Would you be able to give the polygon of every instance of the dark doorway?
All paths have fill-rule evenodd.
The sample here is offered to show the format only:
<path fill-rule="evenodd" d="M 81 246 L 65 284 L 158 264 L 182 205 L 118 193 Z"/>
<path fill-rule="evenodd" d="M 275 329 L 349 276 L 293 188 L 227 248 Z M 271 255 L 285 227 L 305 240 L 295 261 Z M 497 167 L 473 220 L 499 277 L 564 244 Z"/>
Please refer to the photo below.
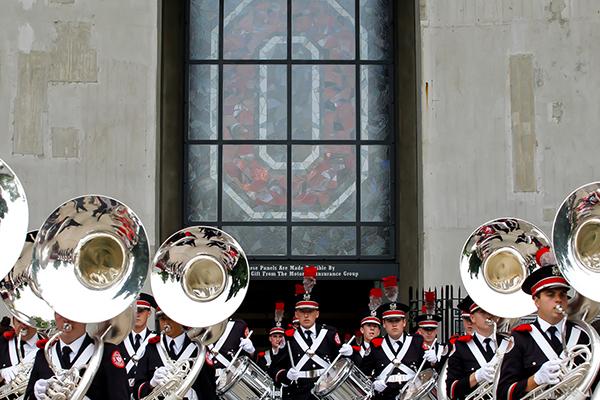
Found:
<path fill-rule="evenodd" d="M 341 338 L 348 334 L 352 336 L 359 327 L 360 320 L 367 309 L 369 292 L 374 283 L 370 281 L 319 281 L 315 288 L 320 306 L 320 322 L 337 328 Z M 273 315 L 276 301 L 285 301 L 284 327 L 293 317 L 295 301 L 294 290 L 295 285 L 299 281 L 251 281 L 248 293 L 244 302 L 235 317 L 245 320 L 253 331 L 252 339 L 257 349 L 262 349 L 268 345 L 267 336 L 268 330 L 273 326 Z"/>

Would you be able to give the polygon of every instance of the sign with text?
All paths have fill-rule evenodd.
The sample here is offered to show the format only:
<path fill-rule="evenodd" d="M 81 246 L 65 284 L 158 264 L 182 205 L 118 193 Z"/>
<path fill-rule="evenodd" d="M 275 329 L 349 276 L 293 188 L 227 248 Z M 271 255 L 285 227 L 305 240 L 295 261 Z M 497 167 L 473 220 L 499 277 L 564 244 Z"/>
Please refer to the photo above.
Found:
<path fill-rule="evenodd" d="M 383 264 L 378 263 L 362 264 L 349 264 L 341 262 L 331 263 L 311 263 L 307 264 L 283 263 L 268 263 L 252 262 L 250 266 L 251 279 L 260 280 L 297 280 L 302 278 L 305 265 L 311 265 L 316 267 L 318 271 L 316 279 L 323 280 L 379 280 L 382 276 L 393 275 L 398 275 L 398 264 Z"/>

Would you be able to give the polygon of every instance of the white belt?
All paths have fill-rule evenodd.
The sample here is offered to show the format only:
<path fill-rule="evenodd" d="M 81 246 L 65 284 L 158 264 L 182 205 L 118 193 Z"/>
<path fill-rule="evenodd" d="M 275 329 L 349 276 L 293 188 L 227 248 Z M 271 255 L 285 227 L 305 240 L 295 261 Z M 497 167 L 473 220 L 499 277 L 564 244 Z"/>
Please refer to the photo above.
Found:
<path fill-rule="evenodd" d="M 399 373 L 398 374 L 390 375 L 386 380 L 387 383 L 400 383 L 405 382 L 410 380 L 415 376 L 410 376 L 405 374 Z"/>
<path fill-rule="evenodd" d="M 310 378 L 310 379 L 319 377 L 324 373 L 325 369 L 323 368 L 324 369 L 320 369 L 305 371 L 299 371 L 298 376 L 298 378 Z"/>

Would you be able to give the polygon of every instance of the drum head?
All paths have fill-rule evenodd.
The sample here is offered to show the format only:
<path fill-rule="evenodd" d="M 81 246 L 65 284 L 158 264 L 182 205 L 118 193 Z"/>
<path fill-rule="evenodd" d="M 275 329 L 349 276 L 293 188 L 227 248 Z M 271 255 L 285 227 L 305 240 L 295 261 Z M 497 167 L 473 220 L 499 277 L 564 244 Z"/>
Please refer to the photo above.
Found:
<path fill-rule="evenodd" d="M 337 388 L 344 380 L 351 370 L 353 364 L 348 358 L 339 358 L 329 369 L 326 374 L 322 375 L 315 384 L 314 393 L 318 396 L 325 396 Z"/>
<path fill-rule="evenodd" d="M 412 380 L 407 383 L 403 388 L 398 398 L 400 400 L 419 399 L 430 391 L 436 383 L 437 379 L 437 373 L 432 369 L 425 369 L 420 372 L 413 384 Z"/>
<path fill-rule="evenodd" d="M 222 377 L 217 380 L 217 393 L 222 394 L 228 391 L 240 378 L 245 372 L 249 364 L 249 360 L 247 356 L 240 356 L 230 367 L 225 373 Z"/>

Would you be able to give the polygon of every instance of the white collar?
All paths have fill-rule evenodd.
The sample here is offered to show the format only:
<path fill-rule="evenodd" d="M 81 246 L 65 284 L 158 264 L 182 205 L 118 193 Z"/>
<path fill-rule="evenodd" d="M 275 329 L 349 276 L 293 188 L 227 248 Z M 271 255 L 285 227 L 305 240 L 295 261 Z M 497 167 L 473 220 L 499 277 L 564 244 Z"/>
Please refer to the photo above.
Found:
<path fill-rule="evenodd" d="M 141 331 L 142 332 L 136 333 L 136 332 L 132 330 L 131 333 L 133 342 L 134 340 L 135 342 L 135 336 L 139 334 L 141 336 L 141 340 L 144 340 L 146 337 L 148 333 L 148 329 L 146 326 L 146 328 Z"/>
<path fill-rule="evenodd" d="M 71 349 L 70 360 L 71 358 L 71 362 L 77 354 L 78 354 L 81 347 L 86 336 L 86 333 L 85 333 L 71 343 L 69 344 L 65 344 L 61 339 L 60 341 L 59 339 L 61 352 L 64 347 L 67 346 Z"/>
<path fill-rule="evenodd" d="M 167 336 L 167 349 L 169 348 L 171 341 L 175 342 L 174 348 L 175 346 L 175 351 L 178 355 L 179 354 L 183 346 L 183 345 L 185 338 L 186 333 L 184 332 L 178 336 L 174 338 Z"/>
<path fill-rule="evenodd" d="M 484 336 L 475 330 L 474 333 L 481 345 L 483 345 L 485 344 L 484 340 L 487 339 L 491 339 L 490 342 L 490 346 L 494 351 L 495 349 L 495 342 L 492 336 L 493 335 L 488 336 Z"/>
<path fill-rule="evenodd" d="M 538 316 L 537 320 L 541 329 L 543 333 L 546 333 L 548 329 L 552 326 L 556 327 L 557 331 L 557 335 L 559 339 L 562 343 L 562 320 L 557 323 L 558 324 L 552 325 L 548 322 Z"/>
<path fill-rule="evenodd" d="M 313 325 L 313 326 L 307 329 L 306 330 L 303 326 L 302 328 L 301 326 L 302 332 L 306 337 L 306 331 L 310 331 L 311 333 L 311 339 L 315 340 L 314 339 L 316 336 L 316 324 Z"/>

